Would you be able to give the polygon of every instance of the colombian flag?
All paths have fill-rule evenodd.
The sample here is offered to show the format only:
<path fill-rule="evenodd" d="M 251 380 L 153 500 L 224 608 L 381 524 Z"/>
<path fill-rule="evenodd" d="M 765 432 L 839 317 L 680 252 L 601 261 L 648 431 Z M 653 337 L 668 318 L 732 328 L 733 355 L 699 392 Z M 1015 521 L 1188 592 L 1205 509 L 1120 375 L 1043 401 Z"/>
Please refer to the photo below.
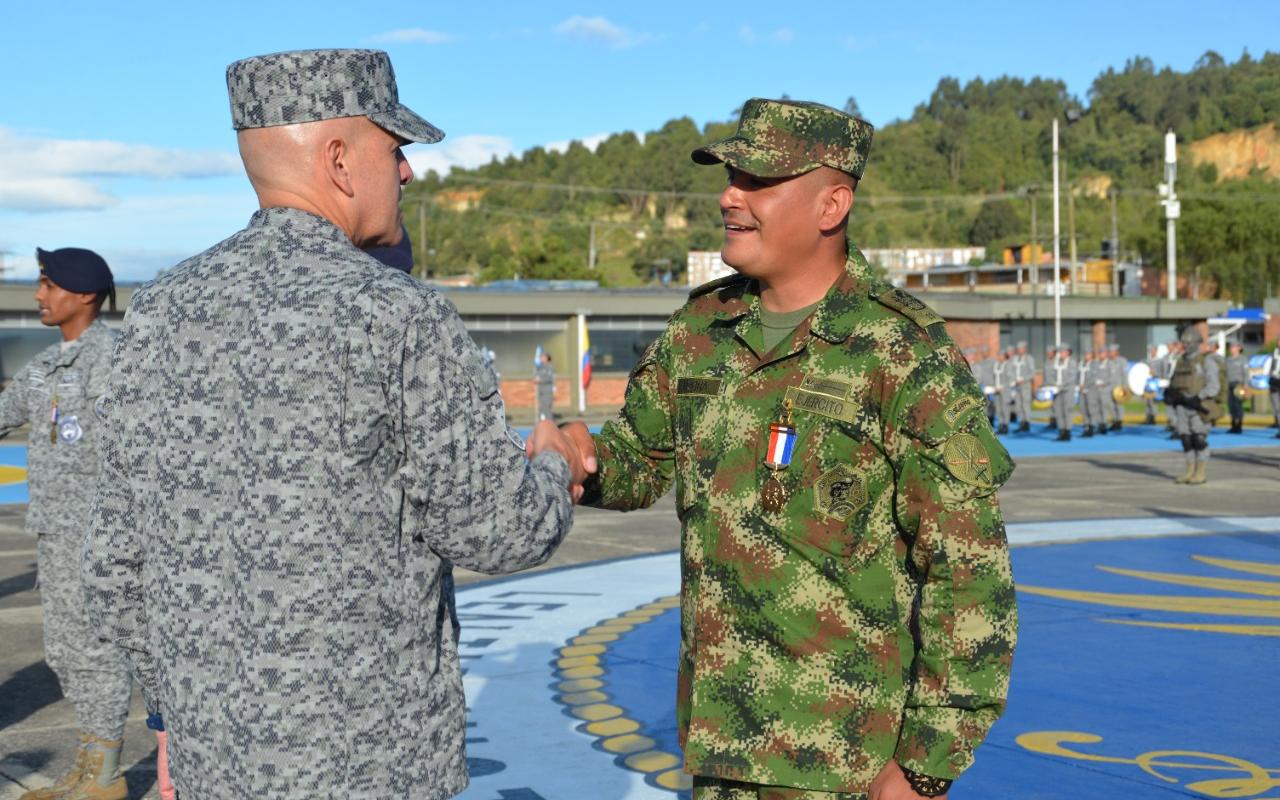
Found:
<path fill-rule="evenodd" d="M 581 385 L 584 390 L 589 386 L 591 378 L 591 361 L 589 335 L 586 323 L 585 316 L 579 316 L 579 323 L 580 351 L 582 353 L 581 372 Z"/>

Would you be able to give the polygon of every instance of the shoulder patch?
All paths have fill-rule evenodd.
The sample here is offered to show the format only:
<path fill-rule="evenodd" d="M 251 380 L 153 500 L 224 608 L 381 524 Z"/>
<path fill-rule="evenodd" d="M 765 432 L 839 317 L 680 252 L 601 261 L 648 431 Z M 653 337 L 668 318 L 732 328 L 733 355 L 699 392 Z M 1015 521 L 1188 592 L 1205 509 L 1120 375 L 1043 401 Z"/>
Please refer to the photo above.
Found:
<path fill-rule="evenodd" d="M 738 273 L 722 277 L 703 284 L 690 291 L 688 297 L 692 299 L 707 294 L 736 283 L 745 283 L 751 279 Z"/>
<path fill-rule="evenodd" d="M 945 321 L 941 317 L 922 301 L 904 290 L 894 287 L 886 287 L 882 289 L 875 289 L 870 293 L 877 301 L 911 320 L 921 327 L 925 328 Z"/>

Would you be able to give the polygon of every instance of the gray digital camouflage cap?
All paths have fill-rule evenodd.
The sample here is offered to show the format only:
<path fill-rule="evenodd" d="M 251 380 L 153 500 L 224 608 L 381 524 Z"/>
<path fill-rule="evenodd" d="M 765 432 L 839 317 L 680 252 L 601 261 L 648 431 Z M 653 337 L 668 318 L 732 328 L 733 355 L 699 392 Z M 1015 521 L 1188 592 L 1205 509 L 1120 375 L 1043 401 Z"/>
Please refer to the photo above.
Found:
<path fill-rule="evenodd" d="M 773 178 L 798 175 L 825 165 L 847 173 L 860 181 L 869 155 L 874 129 L 871 124 L 824 105 L 810 102 L 753 98 L 743 106 L 736 135 L 692 151 L 693 161 L 704 165 L 722 162 L 755 176 Z"/>
<path fill-rule="evenodd" d="M 248 58 L 232 63 L 226 73 L 233 125 L 236 130 L 318 121 L 342 117 L 365 116 L 384 129 L 406 140 L 425 143 L 439 142 L 445 135 L 441 130 L 399 103 L 394 72 L 388 55 L 383 50 L 327 49 L 285 52 Z"/>

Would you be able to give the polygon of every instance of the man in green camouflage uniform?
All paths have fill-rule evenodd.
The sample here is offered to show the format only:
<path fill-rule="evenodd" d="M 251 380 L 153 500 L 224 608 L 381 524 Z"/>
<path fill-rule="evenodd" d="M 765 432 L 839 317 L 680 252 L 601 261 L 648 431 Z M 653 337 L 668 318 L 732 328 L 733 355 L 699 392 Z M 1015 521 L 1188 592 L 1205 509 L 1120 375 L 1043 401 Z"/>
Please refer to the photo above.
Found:
<path fill-rule="evenodd" d="M 698 288 L 633 370 L 621 414 L 592 439 L 580 423 L 567 427 L 596 476 L 585 499 L 600 507 L 626 510 L 649 506 L 674 484 L 683 532 L 681 639 L 677 707 L 678 728 L 695 800 L 870 798 L 877 800 L 941 795 L 966 766 L 1004 705 L 1016 631 L 1015 600 L 1006 540 L 995 492 L 1014 468 L 986 418 L 982 393 L 938 316 L 919 300 L 876 279 L 863 256 L 844 241 L 848 211 L 870 147 L 871 126 L 823 105 L 753 99 L 745 104 L 737 135 L 693 152 L 698 164 L 725 163 L 729 184 L 719 199 L 727 233 L 723 256 L 740 274 Z"/>

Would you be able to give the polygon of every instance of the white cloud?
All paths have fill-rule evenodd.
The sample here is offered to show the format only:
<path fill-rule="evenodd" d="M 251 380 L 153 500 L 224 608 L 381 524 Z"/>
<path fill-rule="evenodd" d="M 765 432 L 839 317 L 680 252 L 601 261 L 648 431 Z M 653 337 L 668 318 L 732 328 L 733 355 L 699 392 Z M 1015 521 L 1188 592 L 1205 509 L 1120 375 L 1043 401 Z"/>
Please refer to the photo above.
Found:
<path fill-rule="evenodd" d="M 453 41 L 454 37 L 446 33 L 419 28 L 406 28 L 393 30 L 368 37 L 367 41 L 374 43 L 417 44 L 437 45 Z"/>
<path fill-rule="evenodd" d="M 600 143 L 609 138 L 612 134 L 608 133 L 599 133 L 573 140 L 560 140 L 551 142 L 545 145 L 545 150 L 561 153 L 566 153 L 572 141 L 578 141 L 586 147 L 590 151 L 594 152 Z"/>
<path fill-rule="evenodd" d="M 48 249 L 71 246 L 91 248 L 105 257 L 119 281 L 147 281 L 159 271 L 209 247 L 242 228 L 258 205 L 246 180 L 224 179 L 216 181 L 216 194 L 165 194 L 125 197 L 104 209 L 65 210 L 61 213 L 33 215 L 0 210 L 0 251 L 7 251 L 8 279 L 33 279 L 38 271 L 33 256 L 36 246 Z"/>
<path fill-rule="evenodd" d="M 636 34 L 618 26 L 603 17 L 572 16 L 556 26 L 554 30 L 560 34 L 583 40 L 596 42 L 617 48 L 627 48 L 650 41 L 652 37 L 648 34 Z"/>
<path fill-rule="evenodd" d="M 38 212 L 68 209 L 102 209 L 115 202 L 108 192 L 88 179 L 127 177 L 166 179 L 204 178 L 236 174 L 242 170 L 239 158 L 233 154 L 217 151 L 189 151 L 101 140 L 69 140 L 22 137 L 8 128 L 0 127 L 0 208 Z"/>
<path fill-rule="evenodd" d="M 422 175 L 428 170 L 434 170 L 443 176 L 454 167 L 467 169 L 487 164 L 495 157 L 500 159 L 514 152 L 514 145 L 510 138 L 494 135 L 475 134 L 446 138 L 442 143 L 430 145 L 416 144 L 405 147 L 405 154 L 415 175 Z"/>
<path fill-rule="evenodd" d="M 788 27 L 783 27 L 770 32 L 765 38 L 774 43 L 779 44 L 791 44 L 795 39 L 795 35 L 793 30 Z M 753 44 L 762 39 L 754 30 L 751 26 L 744 24 L 738 29 L 738 38 L 745 43 L 749 44 Z"/>

